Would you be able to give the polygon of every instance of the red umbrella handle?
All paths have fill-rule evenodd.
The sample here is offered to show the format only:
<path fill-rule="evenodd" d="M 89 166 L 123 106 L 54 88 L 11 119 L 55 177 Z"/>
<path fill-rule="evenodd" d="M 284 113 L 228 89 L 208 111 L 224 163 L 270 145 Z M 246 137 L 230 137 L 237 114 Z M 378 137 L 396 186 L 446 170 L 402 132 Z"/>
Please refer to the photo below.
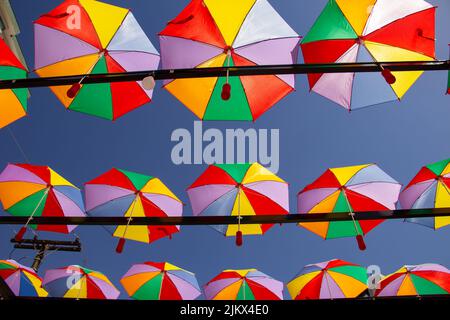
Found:
<path fill-rule="evenodd" d="M 126 241 L 125 238 L 120 238 L 117 245 L 116 249 L 116 253 L 121 254 L 123 252 L 124 246 Z"/>
<path fill-rule="evenodd" d="M 356 238 L 358 245 L 358 246 L 361 251 L 365 251 L 367 247 L 366 246 L 364 239 L 362 235 L 357 235 Z"/>
<path fill-rule="evenodd" d="M 242 230 L 241 232 L 240 230 L 236 232 L 236 245 L 240 247 L 241 246 L 243 245 L 243 237 Z"/>
<path fill-rule="evenodd" d="M 19 231 L 15 236 L 15 241 L 19 242 L 22 241 L 25 234 L 27 230 L 27 228 L 26 227 L 22 227 Z"/>

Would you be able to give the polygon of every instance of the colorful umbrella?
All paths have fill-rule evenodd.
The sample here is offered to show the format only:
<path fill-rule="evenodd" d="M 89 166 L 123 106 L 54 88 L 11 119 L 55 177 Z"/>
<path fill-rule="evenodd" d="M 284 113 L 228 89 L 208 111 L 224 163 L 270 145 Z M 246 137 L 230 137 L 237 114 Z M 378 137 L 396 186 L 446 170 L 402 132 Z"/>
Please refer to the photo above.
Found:
<path fill-rule="evenodd" d="M 178 216 L 182 216 L 183 205 L 181 201 L 157 178 L 119 169 L 113 169 L 85 184 L 85 192 L 86 208 L 88 213 L 93 216 L 124 216 L 129 218 L 128 223 L 134 217 L 157 217 Z M 114 236 L 120 238 L 117 250 L 120 254 L 122 250 L 126 239 L 150 243 L 179 231 L 179 226 L 133 226 L 127 225 L 125 226 L 113 227 L 112 232 Z"/>
<path fill-rule="evenodd" d="M 49 294 L 42 288 L 42 282 L 41 278 L 37 275 L 35 271 L 30 268 L 24 266 L 13 260 L 0 260 L 0 278 L 2 278 L 14 294 L 15 296 L 38 297 L 45 297 Z"/>
<path fill-rule="evenodd" d="M 47 166 L 40 166 L 25 164 L 8 164 L 0 175 L 0 201 L 2 202 L 4 210 L 15 216 L 28 216 L 29 220 L 16 236 L 17 240 L 21 239 L 26 231 L 26 228 L 33 217 L 84 217 L 85 215 L 83 200 L 80 190 L 64 178 Z M 31 225 L 30 227 L 39 231 L 47 231 L 63 233 L 71 233 L 76 226 L 66 225 Z"/>
<path fill-rule="evenodd" d="M 420 0 L 330 0 L 310 31 L 303 40 L 301 46 L 305 63 L 337 63 L 403 61 L 430 61 L 435 59 L 435 8 L 427 2 Z M 421 75 L 423 71 L 397 72 L 391 72 L 380 65 L 380 73 L 308 74 L 311 90 L 339 104 L 345 108 L 351 110 L 395 100 L 403 97 L 407 91 Z"/>
<path fill-rule="evenodd" d="M 266 0 L 193 0 L 174 20 L 170 21 L 165 29 L 160 34 L 162 65 L 164 69 L 246 66 L 296 63 L 299 37 Z M 250 121 L 255 120 L 285 96 L 294 90 L 294 75 L 269 75 L 267 76 L 252 76 L 193 79 L 182 79 L 166 82 L 164 87 L 171 93 L 199 118 L 203 120 L 237 120 Z"/>
<path fill-rule="evenodd" d="M 139 300 L 195 300 L 201 293 L 195 274 L 185 270 L 166 262 L 161 263 L 145 262 L 146 263 L 133 265 L 130 270 L 126 273 L 120 281 L 130 297 Z"/>
<path fill-rule="evenodd" d="M 23 117 L 26 115 L 28 93 L 27 89 L 5 89 L 0 91 L 0 100 L 2 103 L 0 107 L 0 129 Z M 22 79 L 27 77 L 27 70 L 1 38 L 0 39 L 0 80 Z"/>
<path fill-rule="evenodd" d="M 368 277 L 366 268 L 341 260 L 335 259 L 333 260 L 305 266 L 297 276 L 286 285 L 293 300 L 337 299 L 342 298 L 355 298 L 362 294 L 367 288 L 367 283 Z"/>
<path fill-rule="evenodd" d="M 450 159 L 448 159 L 423 167 L 413 179 L 401 193 L 399 198 L 402 209 L 415 209 L 438 208 L 450 208 Z M 429 218 L 417 218 L 407 219 L 406 221 L 420 224 L 435 229 L 441 228 L 450 224 L 450 217 L 431 217 Z"/>
<path fill-rule="evenodd" d="M 374 164 L 363 165 L 328 169 L 320 178 L 303 189 L 298 195 L 298 213 L 339 213 L 346 212 L 351 213 L 353 221 L 301 223 L 299 225 L 326 239 L 356 236 L 360 249 L 365 250 L 365 245 L 362 237 L 384 220 L 373 220 L 355 221 L 354 212 L 369 211 L 382 211 L 395 209 L 401 187 L 400 184 Z"/>
<path fill-rule="evenodd" d="M 67 0 L 50 12 L 41 16 L 35 23 L 35 44 L 36 48 L 35 61 L 36 74 L 43 77 L 88 74 L 114 73 L 130 71 L 156 70 L 160 59 L 158 53 L 137 22 L 130 10 L 103 3 L 99 1 L 83 0 Z M 111 120 L 116 119 L 136 108 L 151 101 L 152 90 L 146 90 L 141 82 L 127 82 L 83 85 L 82 80 L 80 83 L 70 86 L 51 87 L 53 92 L 67 109 L 84 113 Z"/>
<path fill-rule="evenodd" d="M 283 283 L 255 269 L 246 269 L 244 270 L 225 270 L 205 285 L 204 290 L 206 299 L 211 300 L 283 300 Z"/>
<path fill-rule="evenodd" d="M 207 216 L 228 215 L 235 216 L 272 215 L 284 215 L 289 213 L 289 195 L 287 183 L 256 162 L 252 164 L 221 164 L 211 165 L 187 190 L 194 215 Z M 237 245 L 242 245 L 242 234 L 249 235 L 264 234 L 273 224 L 253 225 L 238 225 L 221 225 L 213 227 L 227 236 L 237 236 Z"/>
<path fill-rule="evenodd" d="M 57 297 L 81 299 L 109 299 L 114 300 L 119 297 L 120 293 L 105 275 L 97 271 L 92 270 L 76 265 L 72 265 L 65 267 L 46 271 L 43 282 L 44 286 L 52 297 Z"/>
<path fill-rule="evenodd" d="M 423 265 L 411 266 L 404 266 L 391 275 L 385 277 L 380 284 L 380 288 L 376 292 L 376 296 L 414 296 L 429 295 L 450 294 L 450 271 L 446 268 L 437 264 L 421 264 Z"/>

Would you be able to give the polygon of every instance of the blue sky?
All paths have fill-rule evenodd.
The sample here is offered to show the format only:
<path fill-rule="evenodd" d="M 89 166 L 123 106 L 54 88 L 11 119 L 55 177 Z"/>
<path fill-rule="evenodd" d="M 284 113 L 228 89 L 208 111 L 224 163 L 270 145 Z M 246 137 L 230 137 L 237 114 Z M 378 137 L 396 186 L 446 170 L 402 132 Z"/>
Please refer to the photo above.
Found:
<path fill-rule="evenodd" d="M 450 157 L 449 137 L 450 97 L 444 95 L 447 72 L 429 72 L 420 79 L 401 102 L 393 102 L 349 114 L 338 106 L 315 94 L 309 94 L 306 76 L 297 76 L 297 90 L 254 123 L 220 123 L 204 124 L 205 128 L 247 128 L 280 129 L 280 176 L 290 183 L 291 211 L 295 212 L 297 192 L 320 175 L 328 167 L 375 162 L 400 182 L 406 184 L 423 165 Z M 79 264 L 105 272 L 122 290 L 118 281 L 133 263 L 148 261 L 168 261 L 196 273 L 201 286 L 223 269 L 254 267 L 286 283 L 306 264 L 337 258 L 365 265 L 378 264 L 386 275 L 402 265 L 432 262 L 450 266 L 450 254 L 447 245 L 450 234 L 450 227 L 436 232 L 420 226 L 399 221 L 384 222 L 366 237 L 368 251 L 359 252 L 354 239 L 325 241 L 311 233 L 294 225 L 276 226 L 264 236 L 246 237 L 242 248 L 236 248 L 233 238 L 225 238 L 210 227 L 186 227 L 171 240 L 164 239 L 150 245 L 128 241 L 123 254 L 117 255 L 114 250 L 117 240 L 100 227 L 80 227 L 74 231 L 83 242 L 83 253 L 52 253 L 45 260 L 40 271 L 70 264 Z M 79 186 L 113 167 L 117 167 L 158 176 L 187 204 L 188 199 L 185 190 L 206 167 L 205 165 L 175 166 L 170 157 L 173 144 L 170 140 L 171 132 L 178 128 L 193 129 L 194 116 L 167 92 L 157 87 L 153 102 L 120 119 L 114 123 L 65 110 L 47 88 L 33 89 L 29 107 L 30 115 L 10 126 L 31 162 L 48 165 Z M 110 0 L 109 3 L 130 7 L 155 46 L 159 47 L 156 34 L 187 4 L 187 0 L 150 1 L 138 0 Z M 34 48 L 32 21 L 57 5 L 60 1 L 11 0 L 21 28 L 19 39 L 29 66 L 33 68 Z M 272 4 L 300 35 L 305 35 L 327 0 L 310 1 L 272 0 Z M 443 1 L 430 1 L 439 7 L 437 13 L 437 58 L 447 59 L 450 39 L 450 2 Z M 0 133 L 0 168 L 10 162 L 25 162 L 8 131 L 3 129 Z M 9 258 L 12 247 L 8 241 L 18 227 L 0 226 L 0 258 Z M 28 251 L 14 251 L 11 256 L 25 264 L 31 265 L 33 253 Z M 74 237 L 45 234 L 49 237 L 69 239 Z M 190 208 L 188 204 L 184 210 L 190 215 Z"/>

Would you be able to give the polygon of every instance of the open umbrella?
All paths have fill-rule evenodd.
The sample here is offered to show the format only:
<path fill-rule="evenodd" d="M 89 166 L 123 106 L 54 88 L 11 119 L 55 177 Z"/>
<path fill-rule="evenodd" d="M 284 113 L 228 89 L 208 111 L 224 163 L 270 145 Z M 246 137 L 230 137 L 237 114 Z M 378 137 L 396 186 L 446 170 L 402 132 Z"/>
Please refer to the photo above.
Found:
<path fill-rule="evenodd" d="M 302 270 L 297 276 L 286 285 L 293 300 L 298 300 L 336 299 L 343 298 L 356 298 L 367 289 L 367 281 L 368 277 L 366 268 L 339 259 L 335 259 L 329 261 L 307 265 Z"/>
<path fill-rule="evenodd" d="M 362 73 L 314 74 L 308 75 L 310 89 L 315 92 L 339 104 L 348 110 L 352 110 L 402 98 L 407 91 L 421 75 L 423 71 L 395 72 L 383 68 L 382 61 L 429 61 L 435 59 L 435 8 L 427 2 L 420 0 L 330 0 L 311 29 L 302 41 L 301 48 L 306 63 L 331 63 L 380 62 L 380 73 Z"/>
<path fill-rule="evenodd" d="M 24 266 L 13 260 L 0 260 L 0 278 L 2 278 L 14 294 L 15 296 L 28 297 L 45 297 L 49 294 L 42 288 L 42 279 L 37 275 L 35 271 L 28 267 Z"/>
<path fill-rule="evenodd" d="M 283 180 L 258 163 L 251 164 L 219 164 L 211 165 L 187 190 L 194 216 L 208 216 L 227 215 L 236 216 L 239 223 L 239 216 L 266 215 L 284 215 L 289 213 L 289 203 L 288 184 Z M 238 225 L 227 225 L 212 226 L 217 230 L 227 236 L 236 236 L 237 245 L 242 245 L 242 234 L 251 235 L 264 234 L 273 224 L 253 225 Z"/>
<path fill-rule="evenodd" d="M 283 300 L 283 283 L 255 269 L 245 269 L 243 270 L 226 270 L 221 273 L 210 281 L 204 286 L 204 292 L 207 300 Z"/>
<path fill-rule="evenodd" d="M 109 299 L 114 300 L 118 298 L 120 293 L 107 277 L 103 274 L 97 271 L 92 270 L 76 265 L 70 265 L 70 266 L 46 271 L 43 282 L 43 285 L 52 297 L 57 297 L 81 299 Z"/>
<path fill-rule="evenodd" d="M 164 69 L 267 65 L 296 63 L 298 49 L 299 37 L 266 0 L 192 0 L 186 8 L 160 32 L 162 63 Z M 265 76 L 251 76 L 195 79 L 179 79 L 167 83 L 163 86 L 199 118 L 205 120 L 237 120 L 250 121 L 255 120 L 285 96 L 294 90 L 294 75 L 269 75 Z"/>
<path fill-rule="evenodd" d="M 120 281 L 130 297 L 139 300 L 195 300 L 201 293 L 195 274 L 185 270 L 166 262 L 161 263 L 149 262 L 133 265 L 128 272 L 124 275 Z"/>
<path fill-rule="evenodd" d="M 450 208 L 450 158 L 439 162 L 428 165 L 422 168 L 401 193 L 399 198 L 400 204 L 403 209 L 415 209 L 438 208 Z M 435 229 L 441 228 L 450 224 L 450 217 L 430 217 L 428 218 L 416 218 L 406 219 L 406 221 L 416 223 Z"/>
<path fill-rule="evenodd" d="M 21 240 L 26 231 L 26 228 L 33 217 L 81 217 L 85 216 L 83 200 L 80 190 L 64 178 L 47 166 L 40 166 L 25 164 L 8 164 L 0 175 L 0 199 L 3 205 L 4 210 L 15 216 L 25 216 L 29 217 L 27 224 L 16 234 L 16 239 Z M 30 225 L 31 228 L 40 231 L 48 231 L 62 233 L 71 233 L 76 226 L 66 225 Z"/>
<path fill-rule="evenodd" d="M 28 93 L 27 89 L 4 89 L 0 91 L 0 101 L 2 102 L 0 106 L 0 129 L 23 117 L 26 115 Z M 0 80 L 22 79 L 27 77 L 27 70 L 6 44 L 3 39 L 0 38 Z"/>
<path fill-rule="evenodd" d="M 84 0 L 67 0 L 50 12 L 41 16 L 35 23 L 35 63 L 36 73 L 41 77 L 87 74 L 116 73 L 130 71 L 156 70 L 159 63 L 159 55 L 129 9 L 125 9 L 98 1 Z M 125 82 L 83 85 L 82 81 L 72 86 L 63 86 L 50 88 L 66 108 L 72 110 L 111 120 L 116 119 L 136 108 L 151 101 L 152 90 L 145 90 L 141 82 Z"/>
<path fill-rule="evenodd" d="M 124 216 L 129 218 L 128 223 L 134 217 L 153 217 L 182 216 L 183 204 L 158 178 L 115 168 L 85 184 L 85 192 L 86 208 L 89 215 L 96 216 Z M 133 226 L 127 225 L 123 226 L 113 227 L 111 230 L 114 236 L 120 238 L 117 248 L 119 254 L 122 250 L 126 239 L 150 243 L 179 231 L 179 226 Z"/>
<path fill-rule="evenodd" d="M 303 189 L 298 195 L 298 213 L 339 213 L 347 212 L 351 214 L 353 221 L 301 223 L 299 225 L 326 239 L 346 237 L 356 237 L 361 251 L 366 248 L 362 237 L 384 220 L 369 220 L 359 221 L 355 220 L 355 212 L 368 211 L 382 211 L 395 209 L 401 187 L 400 184 L 374 164 L 363 165 L 328 169 L 320 178 Z"/>
<path fill-rule="evenodd" d="M 416 296 L 429 295 L 450 294 L 450 271 L 446 268 L 437 264 L 421 264 L 423 265 L 411 266 L 405 266 L 401 268 L 394 273 L 385 277 L 380 284 L 380 288 L 376 292 L 376 296 L 384 297 L 385 296 Z"/>

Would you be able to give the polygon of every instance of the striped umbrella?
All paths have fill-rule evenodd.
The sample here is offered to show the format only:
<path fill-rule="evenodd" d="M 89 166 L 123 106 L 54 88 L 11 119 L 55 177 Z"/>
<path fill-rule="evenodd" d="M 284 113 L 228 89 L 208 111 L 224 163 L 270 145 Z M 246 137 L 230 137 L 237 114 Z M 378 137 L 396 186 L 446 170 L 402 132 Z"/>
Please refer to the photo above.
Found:
<path fill-rule="evenodd" d="M 423 264 L 415 266 L 404 266 L 392 274 L 385 277 L 380 284 L 380 288 L 376 292 L 376 296 L 384 297 L 385 296 L 412 296 L 431 295 L 450 294 L 450 271 L 446 268 L 437 264 Z"/>
<path fill-rule="evenodd" d="M 0 260 L 0 278 L 2 278 L 14 294 L 14 295 L 24 297 L 47 297 L 48 293 L 42 287 L 42 279 L 37 275 L 35 271 L 28 267 L 24 266 L 13 260 Z"/>
<path fill-rule="evenodd" d="M 21 88 L 19 89 L 6 89 L 0 90 L 0 99 L 2 106 L 0 109 L 0 129 L 25 116 L 27 111 L 27 103 L 28 93 L 27 89 Z M 3 39 L 0 38 L 0 80 L 23 79 L 27 77 L 27 70 L 6 44 Z"/>
<path fill-rule="evenodd" d="M 85 74 L 104 74 L 150 70 L 154 70 L 158 68 L 160 58 L 157 51 L 150 41 L 130 10 L 105 3 L 100 1 L 82 0 L 67 0 L 51 11 L 41 16 L 34 22 L 35 34 L 35 64 L 36 72 L 40 77 L 67 76 Z M 139 107 L 151 101 L 153 91 L 141 82 L 124 82 L 93 84 L 83 84 L 83 78 L 79 83 L 71 85 L 49 87 L 67 109 L 110 120 L 114 120 Z"/>
<path fill-rule="evenodd" d="M 285 21 L 267 0 L 192 0 L 183 11 L 162 30 L 159 35 L 161 47 L 162 65 L 164 69 L 247 66 L 286 64 L 296 63 L 298 50 L 299 36 Z M 255 121 L 275 104 L 294 90 L 295 79 L 294 75 L 259 75 L 255 76 L 212 77 L 208 78 L 178 79 L 166 82 L 164 87 L 199 118 L 206 121 L 213 120 L 228 120 Z"/>
<path fill-rule="evenodd" d="M 183 204 L 158 178 L 129 171 L 114 168 L 98 177 L 85 184 L 85 192 L 86 208 L 89 214 L 93 216 L 123 216 L 128 217 L 128 225 L 133 217 L 157 217 L 178 216 L 182 216 Z M 179 232 L 179 226 L 127 226 L 109 227 L 114 236 L 120 238 L 116 251 L 121 253 L 126 239 L 147 243 L 151 243 L 163 237 L 170 237 L 174 233 Z"/>
<path fill-rule="evenodd" d="M 300 223 L 299 225 L 316 234 L 326 239 L 331 239 L 345 237 L 356 237 L 361 250 L 365 250 L 364 236 L 384 220 L 373 220 L 357 221 L 357 217 L 353 212 L 370 211 L 382 211 L 395 209 L 401 187 L 399 183 L 374 164 L 362 165 L 328 169 L 325 173 L 314 182 L 303 189 L 298 195 L 298 213 L 350 213 L 354 221 L 323 222 L 311 223 Z"/>
<path fill-rule="evenodd" d="M 166 262 L 161 263 L 149 262 L 133 265 L 120 281 L 130 297 L 137 300 L 195 300 L 201 293 L 195 274 L 185 270 Z"/>
<path fill-rule="evenodd" d="M 380 73 L 321 73 L 309 74 L 308 78 L 311 90 L 337 103 L 349 111 L 390 101 L 401 99 L 424 71 L 393 72 L 381 66 L 384 61 L 431 61 L 435 59 L 435 7 L 424 0 L 329 0 L 321 14 L 303 40 L 301 46 L 305 62 L 310 64 L 319 63 L 340 63 L 375 62 L 380 64 Z"/>
<path fill-rule="evenodd" d="M 438 208 L 450 208 L 450 159 L 438 162 L 423 167 L 401 193 L 399 199 L 401 205 L 403 209 L 415 209 Z M 407 219 L 406 221 L 423 225 L 435 229 L 441 228 L 450 224 L 450 217 L 430 217 L 428 218 L 417 218 Z"/>
<path fill-rule="evenodd" d="M 194 215 L 203 216 L 212 216 L 219 215 L 240 217 L 241 216 L 268 215 L 285 215 L 289 213 L 289 203 L 288 184 L 283 180 L 256 162 L 252 164 L 219 164 L 211 165 L 187 190 Z M 212 226 L 217 230 L 227 236 L 236 236 L 237 245 L 242 245 L 242 235 L 253 235 L 264 234 L 273 224 L 251 225 L 227 225 Z"/>
<path fill-rule="evenodd" d="M 208 300 L 283 300 L 283 283 L 255 269 L 244 269 L 242 270 L 226 270 L 221 273 L 210 281 L 204 286 L 204 291 L 205 295 Z"/>
<path fill-rule="evenodd" d="M 287 287 L 292 299 L 297 300 L 336 299 L 341 298 L 354 298 L 358 296 L 367 289 L 367 281 L 368 277 L 366 268 L 341 260 L 335 259 L 329 261 L 307 265 L 302 270 L 296 277 L 287 284 Z"/>
<path fill-rule="evenodd" d="M 46 271 L 43 282 L 43 285 L 52 297 L 57 297 L 81 299 L 116 299 L 119 297 L 120 293 L 107 277 L 103 274 L 97 271 L 92 270 L 76 265 L 71 265 L 66 267 Z"/>
<path fill-rule="evenodd" d="M 71 183 L 47 166 L 40 166 L 25 164 L 8 164 L 0 175 L 0 199 L 3 205 L 4 209 L 14 216 L 27 216 L 30 218 L 28 222 L 19 232 L 16 236 L 18 241 L 22 238 L 32 217 L 81 217 L 85 216 L 84 206 L 81 191 Z M 55 226 L 45 225 L 31 225 L 30 227 L 39 231 L 49 231 L 63 233 L 71 233 L 76 226 L 64 225 Z"/>

